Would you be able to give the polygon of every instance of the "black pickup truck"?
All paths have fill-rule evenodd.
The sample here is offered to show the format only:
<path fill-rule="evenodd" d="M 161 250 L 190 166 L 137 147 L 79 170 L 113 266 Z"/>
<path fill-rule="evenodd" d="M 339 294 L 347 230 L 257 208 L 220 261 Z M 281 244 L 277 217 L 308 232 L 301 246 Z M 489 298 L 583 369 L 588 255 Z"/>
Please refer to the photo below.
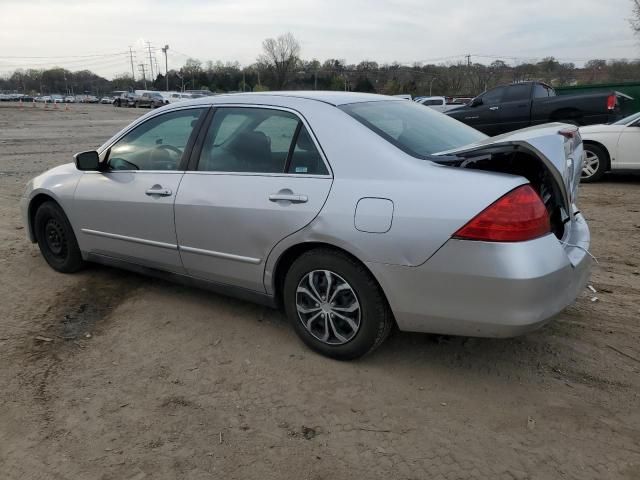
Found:
<path fill-rule="evenodd" d="M 618 92 L 606 92 L 575 95 L 567 95 L 557 96 L 553 88 L 541 82 L 524 82 L 495 87 L 476 97 L 463 107 L 447 110 L 446 114 L 481 131 L 486 134 L 492 136 L 530 126 L 556 121 L 581 125 L 605 123 L 621 118 L 621 103 L 630 97 Z"/>

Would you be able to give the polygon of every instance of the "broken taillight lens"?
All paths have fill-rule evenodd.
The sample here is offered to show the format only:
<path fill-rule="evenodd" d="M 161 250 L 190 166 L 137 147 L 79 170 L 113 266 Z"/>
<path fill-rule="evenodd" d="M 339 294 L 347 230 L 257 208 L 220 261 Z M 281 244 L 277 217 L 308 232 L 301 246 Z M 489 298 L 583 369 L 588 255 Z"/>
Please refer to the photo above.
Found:
<path fill-rule="evenodd" d="M 530 185 L 522 185 L 503 196 L 480 213 L 455 233 L 453 237 L 459 239 L 498 242 L 515 242 L 531 240 L 548 234 L 551 230 L 550 219 L 546 208 L 540 197 Z"/>

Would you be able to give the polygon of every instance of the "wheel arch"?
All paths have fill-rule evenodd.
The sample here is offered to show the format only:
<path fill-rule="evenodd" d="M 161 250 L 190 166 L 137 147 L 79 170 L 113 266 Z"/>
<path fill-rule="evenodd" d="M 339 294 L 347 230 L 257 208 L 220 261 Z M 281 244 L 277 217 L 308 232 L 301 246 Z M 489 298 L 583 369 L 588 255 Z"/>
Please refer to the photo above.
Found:
<path fill-rule="evenodd" d="M 598 147 L 600 148 L 605 152 L 606 156 L 605 161 L 606 159 L 606 166 L 605 171 L 610 171 L 611 169 L 611 153 L 610 153 L 608 148 L 602 143 L 594 140 L 583 140 L 583 144 L 585 147 L 589 145 L 593 145 Z"/>
<path fill-rule="evenodd" d="M 45 193 L 39 193 L 30 200 L 28 207 L 28 218 L 29 238 L 33 244 L 37 242 L 34 223 L 35 219 L 35 215 L 39 207 L 44 203 L 48 201 L 52 201 L 56 204 L 62 209 L 62 207 L 58 201 L 52 196 Z"/>
<path fill-rule="evenodd" d="M 273 275 L 271 275 L 273 296 L 278 307 L 282 307 L 284 281 L 287 273 L 295 260 L 305 253 L 315 249 L 324 249 L 336 251 L 349 257 L 353 260 L 361 265 L 369 273 L 376 283 L 389 307 L 389 302 L 386 294 L 382 286 L 371 269 L 354 254 L 345 249 L 329 243 L 318 241 L 310 241 L 295 244 L 290 246 L 282 252 L 275 263 L 273 270 Z"/>

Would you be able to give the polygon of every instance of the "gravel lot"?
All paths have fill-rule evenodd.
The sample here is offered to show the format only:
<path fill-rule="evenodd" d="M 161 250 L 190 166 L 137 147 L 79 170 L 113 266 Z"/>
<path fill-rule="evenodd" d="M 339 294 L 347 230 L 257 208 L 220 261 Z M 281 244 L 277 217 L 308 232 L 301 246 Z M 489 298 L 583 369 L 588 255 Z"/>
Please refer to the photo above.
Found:
<path fill-rule="evenodd" d="M 36 246 L 26 242 L 17 204 L 28 178 L 69 160 L 74 152 L 94 148 L 144 111 L 99 105 L 73 105 L 69 111 L 0 104 L 0 456 L 0 477 L 10 479 L 328 479 L 373 478 L 388 479 L 640 479 L 640 175 L 610 175 L 603 184 L 582 185 L 580 205 L 592 229 L 594 255 L 599 259 L 591 281 L 598 293 L 585 292 L 577 302 L 541 331 L 511 340 L 469 339 L 398 333 L 372 356 L 353 363 L 339 363 L 311 353 L 298 341 L 280 312 L 96 265 L 76 275 L 57 274 L 46 265 Z"/>

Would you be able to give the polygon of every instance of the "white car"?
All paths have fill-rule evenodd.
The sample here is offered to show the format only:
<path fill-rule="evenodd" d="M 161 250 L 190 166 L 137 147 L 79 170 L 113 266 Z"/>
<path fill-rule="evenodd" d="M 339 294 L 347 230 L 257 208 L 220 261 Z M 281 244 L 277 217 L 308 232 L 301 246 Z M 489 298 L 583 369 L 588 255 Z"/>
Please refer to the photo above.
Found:
<path fill-rule="evenodd" d="M 627 169 L 640 169 L 640 111 L 613 123 L 580 127 L 580 131 L 584 144 L 585 157 L 581 176 L 582 182 L 594 182 L 602 178 L 605 172 L 612 170 Z"/>
<path fill-rule="evenodd" d="M 432 96 L 428 97 L 423 97 L 416 102 L 418 103 L 431 108 L 442 113 L 450 109 L 460 106 L 461 104 L 448 104 L 446 98 L 442 96 Z"/>

